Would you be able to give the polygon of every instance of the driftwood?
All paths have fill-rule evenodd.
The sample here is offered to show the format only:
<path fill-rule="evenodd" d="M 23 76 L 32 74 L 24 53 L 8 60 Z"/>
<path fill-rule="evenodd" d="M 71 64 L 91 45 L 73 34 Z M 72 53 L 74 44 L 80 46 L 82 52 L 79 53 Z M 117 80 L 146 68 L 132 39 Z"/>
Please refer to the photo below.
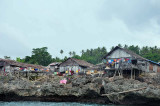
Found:
<path fill-rule="evenodd" d="M 142 90 L 147 88 L 148 87 L 144 87 L 142 88 L 129 90 L 128 91 L 116 92 L 108 94 L 102 94 L 102 96 L 107 96 L 111 95 L 116 94 L 128 93 L 129 92 Z"/>

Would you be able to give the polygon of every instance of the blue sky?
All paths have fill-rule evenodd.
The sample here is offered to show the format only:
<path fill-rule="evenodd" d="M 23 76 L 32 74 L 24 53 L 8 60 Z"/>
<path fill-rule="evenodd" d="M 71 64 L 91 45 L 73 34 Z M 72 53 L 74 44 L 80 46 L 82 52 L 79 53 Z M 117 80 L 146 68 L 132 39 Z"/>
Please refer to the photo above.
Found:
<path fill-rule="evenodd" d="M 120 43 L 123 44 L 145 46 L 156 46 L 160 47 L 160 7 L 160 0 L 95 0 L 0 0 L 0 58 L 3 58 L 3 56 L 11 56 L 12 59 L 19 57 L 23 58 L 27 55 L 31 55 L 32 48 L 48 47 L 48 51 L 53 57 L 57 56 L 61 57 L 59 52 L 62 48 L 64 51 L 64 55 L 68 55 L 68 51 L 75 51 L 78 55 L 82 49 L 87 49 L 100 47 L 105 46 L 109 52 L 111 46 L 115 46 Z"/>

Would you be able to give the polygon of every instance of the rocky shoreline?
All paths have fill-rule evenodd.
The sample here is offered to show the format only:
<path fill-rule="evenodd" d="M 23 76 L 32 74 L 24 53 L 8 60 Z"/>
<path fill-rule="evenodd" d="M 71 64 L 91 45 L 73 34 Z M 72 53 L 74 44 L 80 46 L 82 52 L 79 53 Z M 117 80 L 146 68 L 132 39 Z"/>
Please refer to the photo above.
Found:
<path fill-rule="evenodd" d="M 2 77 L 1 76 L 0 87 L 0 101 L 39 101 L 48 102 L 46 101 L 55 102 L 79 102 L 88 103 L 109 104 L 125 104 L 130 105 L 128 104 L 153 105 L 159 105 L 160 103 L 160 88 L 159 84 L 152 83 L 145 81 L 142 82 L 137 80 L 125 79 L 120 77 L 112 78 L 101 77 L 81 76 L 75 76 L 70 77 L 67 84 L 61 84 L 59 83 L 62 78 L 63 80 L 63 77 L 57 76 L 47 77 L 47 76 L 38 80 L 34 81 L 28 81 L 28 80 L 24 78 L 18 79 L 14 77 L 11 77 L 5 78 L 6 76 Z M 117 92 L 122 92 L 134 89 L 138 89 L 141 88 L 146 88 L 141 90 L 123 93 L 119 93 Z M 104 94 L 109 94 L 111 95 L 101 96 Z"/>

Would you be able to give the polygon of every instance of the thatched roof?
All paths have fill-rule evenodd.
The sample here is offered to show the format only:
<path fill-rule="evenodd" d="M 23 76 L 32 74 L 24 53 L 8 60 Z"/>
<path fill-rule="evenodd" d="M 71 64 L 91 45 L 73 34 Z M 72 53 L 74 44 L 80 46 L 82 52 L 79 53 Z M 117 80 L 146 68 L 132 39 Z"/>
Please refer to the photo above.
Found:
<path fill-rule="evenodd" d="M 39 68 L 44 68 L 44 66 L 31 64 L 23 63 L 18 62 L 13 60 L 3 59 L 0 58 L 0 66 L 4 66 L 4 65 L 8 64 L 12 66 L 23 67 L 31 67 L 41 69 Z"/>

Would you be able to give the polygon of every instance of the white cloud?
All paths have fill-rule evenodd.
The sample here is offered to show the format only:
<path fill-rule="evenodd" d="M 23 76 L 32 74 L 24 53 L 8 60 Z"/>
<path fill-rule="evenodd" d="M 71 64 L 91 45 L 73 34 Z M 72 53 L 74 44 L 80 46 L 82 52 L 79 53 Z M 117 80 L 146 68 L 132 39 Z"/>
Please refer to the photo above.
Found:
<path fill-rule="evenodd" d="M 139 0 L 130 1 L 126 0 L 70 0 L 33 0 L 35 1 L 29 0 L 24 1 L 20 0 L 8 1 L 2 0 L 0 3 L 0 36 L 3 36 L 4 40 L 8 39 L 10 43 L 5 45 L 13 45 L 12 39 L 16 44 L 13 46 L 19 45 L 20 47 L 16 50 L 22 52 L 17 55 L 22 57 L 31 53 L 31 49 L 34 48 L 47 46 L 49 48 L 49 52 L 55 57 L 60 55 L 59 50 L 63 49 L 67 56 L 69 51 L 73 51 L 80 52 L 81 49 L 95 48 L 99 46 L 106 46 L 109 50 L 112 45 L 116 46 L 118 43 L 127 44 L 137 44 L 141 46 L 145 45 L 152 46 L 156 45 L 160 46 L 158 37 L 160 33 L 159 29 L 160 21 L 160 11 L 159 13 L 160 8 L 158 0 L 153 0 L 149 1 L 143 0 L 139 1 Z M 9 48 L 0 55 L 5 55 L 9 52 L 10 57 L 13 53 L 16 57 L 17 52 L 10 48 Z M 0 45 L 4 45 L 1 41 Z"/>

